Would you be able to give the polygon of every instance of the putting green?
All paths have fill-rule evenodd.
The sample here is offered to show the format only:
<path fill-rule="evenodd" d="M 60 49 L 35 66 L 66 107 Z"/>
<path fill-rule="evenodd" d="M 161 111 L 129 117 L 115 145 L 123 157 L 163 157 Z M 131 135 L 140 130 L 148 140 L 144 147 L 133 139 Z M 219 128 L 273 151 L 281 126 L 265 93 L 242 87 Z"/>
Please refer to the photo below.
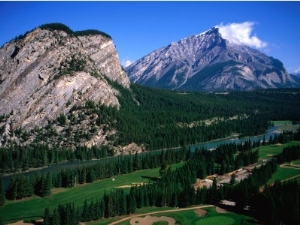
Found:
<path fill-rule="evenodd" d="M 198 221 L 197 221 L 196 225 L 235 225 L 236 223 L 234 219 L 226 216 L 216 216 L 214 217 L 204 218 Z"/>

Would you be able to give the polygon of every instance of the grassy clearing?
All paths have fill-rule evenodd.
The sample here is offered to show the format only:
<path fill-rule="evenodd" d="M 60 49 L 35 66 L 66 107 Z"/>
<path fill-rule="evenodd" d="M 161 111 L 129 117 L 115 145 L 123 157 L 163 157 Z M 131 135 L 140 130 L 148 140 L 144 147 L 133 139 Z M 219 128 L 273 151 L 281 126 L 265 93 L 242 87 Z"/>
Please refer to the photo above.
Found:
<path fill-rule="evenodd" d="M 259 149 L 259 158 L 261 159 L 265 159 L 272 158 L 273 156 L 281 153 L 283 149 L 282 145 L 269 145 L 267 146 L 260 146 Z"/>
<path fill-rule="evenodd" d="M 258 147 L 259 151 L 259 159 L 266 159 L 271 158 L 275 155 L 280 154 L 282 152 L 283 148 L 294 145 L 299 145 L 300 143 L 300 141 L 291 141 L 291 142 L 283 144 L 279 144 L 271 145 L 262 146 Z"/>
<path fill-rule="evenodd" d="M 45 198 L 35 196 L 31 198 L 15 201 L 7 201 L 5 205 L 0 208 L 0 213 L 3 221 L 14 219 L 19 220 L 23 218 L 30 217 L 38 217 L 42 216 L 46 207 L 49 207 L 51 211 L 59 205 L 59 203 L 64 204 L 70 202 L 74 202 L 75 206 L 82 206 L 85 200 L 89 201 L 93 199 L 101 198 L 105 191 L 108 192 L 113 189 L 125 185 L 130 185 L 133 183 L 141 183 L 146 182 L 146 183 L 150 180 L 141 176 L 155 177 L 159 175 L 159 167 L 154 169 L 150 169 L 139 171 L 134 172 L 130 174 L 121 175 L 116 177 L 114 181 L 110 178 L 105 179 L 89 184 L 79 185 L 73 188 L 63 189 L 52 189 L 53 194 Z M 174 169 L 183 165 L 183 162 L 178 164 L 172 165 Z"/>
<path fill-rule="evenodd" d="M 279 126 L 288 125 L 289 124 L 290 125 L 293 123 L 291 121 L 287 120 L 283 120 L 281 121 L 272 121 L 272 122 L 275 126 Z"/>
<path fill-rule="evenodd" d="M 293 166 L 294 165 L 300 165 L 300 159 L 298 160 L 296 160 L 291 162 Z"/>
<path fill-rule="evenodd" d="M 300 177 L 300 169 L 291 168 L 279 167 L 275 173 L 273 174 L 271 178 L 268 182 L 268 185 L 276 181 L 274 180 L 278 180 L 282 181 L 293 177 L 299 175 Z"/>
<path fill-rule="evenodd" d="M 300 126 L 298 125 L 300 124 L 292 124 L 292 121 L 288 121 L 284 120 L 282 121 L 271 121 L 273 122 L 275 126 L 279 126 L 278 130 L 281 131 L 291 131 L 296 132 Z"/>

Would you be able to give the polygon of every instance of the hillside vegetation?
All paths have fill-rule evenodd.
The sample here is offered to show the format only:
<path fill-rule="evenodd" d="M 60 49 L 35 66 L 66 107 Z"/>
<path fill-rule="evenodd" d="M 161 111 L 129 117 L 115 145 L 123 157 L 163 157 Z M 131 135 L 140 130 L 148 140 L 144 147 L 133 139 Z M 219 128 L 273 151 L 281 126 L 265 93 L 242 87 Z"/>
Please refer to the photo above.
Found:
<path fill-rule="evenodd" d="M 138 85 L 132 84 L 131 91 L 124 89 L 120 89 L 121 93 L 119 99 L 121 106 L 120 111 L 115 110 L 111 112 L 114 123 L 112 124 L 118 131 L 115 136 L 115 143 L 124 145 L 133 142 L 145 145 L 147 149 L 158 149 L 202 142 L 218 138 L 223 138 L 237 132 L 240 136 L 256 135 L 264 133 L 270 124 L 268 121 L 287 119 L 296 122 L 300 119 L 300 89 L 267 90 L 248 92 L 214 93 L 200 93 L 178 92 L 169 91 L 144 87 Z"/>
<path fill-rule="evenodd" d="M 55 121 L 49 121 L 46 127 L 37 128 L 29 133 L 21 127 L 11 132 L 14 139 L 3 139 L 1 143 L 8 142 L 10 147 L 0 148 L 1 170 L 5 172 L 16 170 L 20 168 L 25 169 L 32 167 L 39 167 L 67 160 L 84 160 L 112 156 L 116 153 L 115 146 L 124 146 L 134 142 L 145 150 L 154 150 L 187 145 L 203 142 L 236 134 L 243 136 L 262 134 L 266 131 L 272 120 L 290 120 L 298 124 L 300 116 L 300 89 L 267 90 L 248 92 L 216 93 L 199 93 L 177 92 L 148 88 L 133 84 L 130 90 L 123 88 L 119 85 L 113 84 L 121 92 L 118 96 L 121 107 L 107 107 L 92 101 L 88 101 L 82 106 L 73 107 L 67 115 L 61 114 Z M 88 147 L 80 145 L 83 141 L 90 141 L 100 128 L 110 134 L 101 147 L 94 146 Z M 0 124 L 7 119 L 4 114 L 0 119 Z M 5 126 L 0 127 L 0 133 L 5 131 Z M 31 144 L 26 144 L 28 140 L 32 140 Z M 19 143 L 12 141 L 18 139 Z"/>

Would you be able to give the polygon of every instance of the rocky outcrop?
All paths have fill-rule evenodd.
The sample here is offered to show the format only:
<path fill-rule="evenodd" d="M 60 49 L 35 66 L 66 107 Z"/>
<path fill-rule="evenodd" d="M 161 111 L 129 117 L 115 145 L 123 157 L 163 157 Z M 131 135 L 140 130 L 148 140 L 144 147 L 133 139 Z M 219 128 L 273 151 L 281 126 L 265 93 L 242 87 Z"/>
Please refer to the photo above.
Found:
<path fill-rule="evenodd" d="M 183 90 L 206 91 L 241 90 L 250 90 L 264 88 L 297 87 L 300 85 L 293 77 L 288 74 L 283 65 L 279 60 L 267 56 L 259 51 L 246 46 L 233 44 L 223 38 L 217 28 L 212 28 L 206 32 L 188 37 L 157 50 L 149 54 L 127 67 L 126 70 L 131 81 L 143 85 L 162 88 Z"/>
<path fill-rule="evenodd" d="M 71 32 L 67 29 L 54 29 L 50 26 L 42 26 L 28 33 L 21 38 L 10 42 L 4 45 L 0 50 L 0 116 L 5 119 L 0 120 L 0 128 L 3 127 L 1 135 L 9 135 L 9 129 L 13 130 L 22 127 L 22 129 L 31 130 L 35 127 L 46 126 L 48 122 L 56 119 L 61 114 L 66 115 L 74 108 L 85 104 L 87 100 L 109 106 L 119 107 L 117 96 L 119 94 L 117 90 L 111 86 L 111 82 L 115 82 L 129 89 L 130 82 L 125 72 L 120 65 L 118 55 L 114 43 L 110 37 L 101 32 L 90 31 L 78 33 Z M 59 26 L 65 28 L 63 24 Z"/>

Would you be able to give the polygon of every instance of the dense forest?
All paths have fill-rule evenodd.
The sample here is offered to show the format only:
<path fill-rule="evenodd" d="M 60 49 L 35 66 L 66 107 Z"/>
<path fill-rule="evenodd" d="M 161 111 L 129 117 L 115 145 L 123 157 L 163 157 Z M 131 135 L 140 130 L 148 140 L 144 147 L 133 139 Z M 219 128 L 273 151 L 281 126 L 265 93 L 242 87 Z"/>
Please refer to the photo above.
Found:
<path fill-rule="evenodd" d="M 192 186 L 196 178 L 203 178 L 214 173 L 223 174 L 257 161 L 259 152 L 252 149 L 266 143 L 255 143 L 247 142 L 241 145 L 221 145 L 214 151 L 199 149 L 193 151 L 185 146 L 237 134 L 243 136 L 263 134 L 270 125 L 272 120 L 289 120 L 299 124 L 300 112 L 300 89 L 262 90 L 247 92 L 213 93 L 199 93 L 177 92 L 148 88 L 133 84 L 130 89 L 125 89 L 116 84 L 112 84 L 119 92 L 118 98 L 121 108 L 107 107 L 88 100 L 84 105 L 74 107 L 69 115 L 62 114 L 54 121 L 50 121 L 46 128 L 36 128 L 33 142 L 29 144 L 16 143 L 10 140 L 0 140 L 9 143 L 9 147 L 0 147 L 0 173 L 15 172 L 33 167 L 41 167 L 64 161 L 84 160 L 108 158 L 94 165 L 62 170 L 56 172 L 36 175 L 30 178 L 21 174 L 12 177 L 7 188 L 0 184 L 0 204 L 4 205 L 6 199 L 14 200 L 21 199 L 35 195 L 43 197 L 50 196 L 53 187 L 71 188 L 78 184 L 89 183 L 116 175 L 130 173 L 137 170 L 161 167 L 161 178 L 151 181 L 148 186 L 132 187 L 128 193 L 118 189 L 90 202 L 84 202 L 82 207 L 75 208 L 73 203 L 58 206 L 53 212 L 45 208 L 45 224 L 76 224 L 80 221 L 86 221 L 133 213 L 136 208 L 148 206 L 161 206 L 186 207 L 195 204 L 216 204 L 222 199 L 233 199 L 236 203 L 236 210 L 242 211 L 246 207 L 251 207 L 249 213 L 268 224 L 274 224 L 299 222 L 299 199 L 296 192 L 299 188 L 299 183 L 289 182 L 265 187 L 263 192 L 259 192 L 259 188 L 265 184 L 277 167 L 277 163 L 281 163 L 299 159 L 299 146 L 291 146 L 265 165 L 254 170 L 251 176 L 239 183 L 232 181 L 230 185 L 217 186 L 216 182 L 209 188 L 194 190 Z M 94 146 L 88 148 L 80 144 L 82 140 L 89 140 L 100 126 L 104 130 L 118 131 L 109 137 L 107 144 L 100 147 Z M 142 154 L 126 155 L 109 158 L 114 155 L 114 146 L 125 145 L 134 142 L 145 147 L 146 152 Z M 282 196 L 275 204 L 273 197 L 278 194 L 281 189 L 283 197 L 287 191 L 296 198 L 287 200 L 297 208 L 285 214 L 275 215 L 286 203 Z M 300 131 L 295 134 L 287 132 L 265 141 L 272 143 L 281 143 L 300 139 Z M 259 201 L 273 204 L 274 208 L 262 217 L 259 213 Z M 27 141 L 31 135 L 21 128 L 12 131 L 13 135 Z M 89 130 L 74 130 L 77 125 L 86 118 L 90 118 Z M 185 162 L 184 166 L 173 171 L 168 165 L 179 162 Z M 65 140 L 72 142 L 72 147 L 61 143 Z M 59 135 L 56 130 L 57 125 L 64 131 Z M 2 114 L 0 122 L 7 118 Z M 4 129 L 0 127 L 0 133 Z"/>
<path fill-rule="evenodd" d="M 202 177 L 215 172 L 220 172 L 220 166 L 214 164 L 220 154 L 227 158 L 231 158 L 238 148 L 240 153 L 251 153 L 243 163 L 244 166 L 257 161 L 257 153 L 250 150 L 246 150 L 249 146 L 253 146 L 253 142 L 246 145 L 238 146 L 227 145 L 221 146 L 214 151 L 208 151 L 203 149 L 199 149 L 193 152 L 186 151 L 184 155 L 186 162 L 183 167 L 173 170 L 169 167 L 165 172 L 161 174 L 161 178 L 154 181 L 150 181 L 147 185 L 135 186 L 131 187 L 129 193 L 121 189 L 112 190 L 100 198 L 89 201 L 85 201 L 81 207 L 75 208 L 73 203 L 61 204 L 51 212 L 47 207 L 44 213 L 45 224 L 77 224 L 81 221 L 89 221 L 129 214 L 134 213 L 137 208 L 153 206 L 187 207 L 192 205 L 203 204 L 211 204 L 218 205 L 222 199 L 230 199 L 235 202 L 235 206 L 230 206 L 230 209 L 235 211 L 253 216 L 259 220 L 263 224 L 299 224 L 300 220 L 300 205 L 299 196 L 300 184 L 296 181 L 290 181 L 281 183 L 276 181 L 273 185 L 265 185 L 272 175 L 277 169 L 278 165 L 275 159 L 269 161 L 265 164 L 253 170 L 251 175 L 240 182 L 231 181 L 229 184 L 218 185 L 215 178 L 210 188 L 204 187 L 195 189 L 192 185 L 197 177 Z M 235 159 L 231 162 L 228 161 L 228 167 L 235 168 Z M 159 157 L 164 160 L 169 160 L 165 155 Z M 292 146 L 300 151 L 299 146 Z M 287 206 L 291 210 L 285 210 Z"/>
<path fill-rule="evenodd" d="M 147 151 L 183 146 L 203 142 L 236 134 L 243 136 L 263 134 L 271 124 L 271 120 L 290 120 L 298 124 L 300 116 L 300 89 L 264 90 L 248 92 L 212 93 L 186 93 L 147 88 L 132 83 L 130 91 L 114 83 L 113 84 L 120 93 L 118 96 L 121 107 L 117 108 L 104 106 L 89 100 L 83 105 L 73 107 L 68 115 L 61 114 L 55 121 L 49 121 L 46 127 L 37 128 L 29 132 L 20 127 L 11 132 L 12 137 L 17 138 L 19 142 L 7 139 L 3 135 L 2 143 L 9 147 L 0 147 L 0 172 L 4 173 L 23 170 L 33 167 L 40 167 L 67 160 L 86 160 L 114 156 L 114 146 L 123 146 L 134 142 L 141 146 Z M 95 146 L 88 148 L 81 144 L 90 140 L 100 128 L 103 132 L 110 131 L 112 135 L 108 136 L 106 144 L 99 147 Z M 2 114 L 0 121 L 5 121 L 6 117 Z M 4 131 L 4 126 L 0 128 L 0 133 Z M 57 129 L 62 130 L 58 135 Z M 27 145 L 29 139 L 33 141 Z M 88 125 L 83 126 L 88 120 Z"/>
<path fill-rule="evenodd" d="M 231 135 L 233 133 L 237 133 L 241 136 L 255 135 L 264 133 L 270 124 L 269 121 L 287 119 L 296 122 L 300 119 L 300 111 L 297 110 L 300 105 L 300 90 L 267 90 L 248 92 L 237 92 L 217 94 L 215 93 L 183 93 L 144 87 L 132 84 L 131 91 L 119 87 L 121 94 L 119 98 L 122 107 L 119 112 L 112 112 L 116 119 L 114 125 L 119 132 L 116 135 L 115 140 L 117 144 L 126 144 L 131 142 L 142 143 L 149 149 L 158 149 L 202 142 Z"/>
<path fill-rule="evenodd" d="M 59 187 L 68 188 L 73 187 L 77 184 L 90 183 L 99 180 L 144 169 L 161 167 L 160 172 L 160 177 L 149 179 L 148 185 L 133 186 L 129 192 L 122 189 L 112 190 L 100 198 L 96 198 L 91 201 L 85 201 L 81 207 L 75 207 L 73 203 L 61 204 L 51 212 L 47 207 L 44 213 L 45 224 L 76 224 L 80 221 L 89 221 L 134 213 L 137 208 L 152 206 L 186 207 L 198 204 L 218 204 L 223 199 L 230 199 L 235 202 L 236 206 L 230 209 L 251 215 L 267 224 L 279 224 L 283 222 L 290 224 L 296 224 L 300 221 L 299 214 L 300 204 L 298 195 L 300 186 L 298 182 L 275 183 L 274 186 L 265 186 L 262 193 L 261 189 L 277 169 L 277 164 L 292 160 L 299 159 L 299 145 L 291 146 L 283 149 L 282 153 L 276 156 L 265 164 L 253 170 L 251 176 L 239 182 L 235 182 L 233 177 L 229 184 L 218 185 L 215 178 L 211 187 L 195 188 L 193 184 L 197 178 L 203 178 L 213 174 L 223 174 L 257 162 L 259 150 L 253 150 L 265 142 L 253 142 L 249 141 L 242 144 L 224 144 L 211 151 L 204 149 L 196 149 L 192 151 L 188 148 L 184 147 L 159 151 L 146 152 L 146 153 L 109 158 L 94 165 L 77 167 L 72 169 L 63 169 L 57 172 L 36 175 L 30 178 L 23 175 L 17 175 L 11 178 L 8 190 L 0 189 L 3 205 L 5 201 L 5 194 L 7 199 L 20 199 L 36 195 L 43 197 L 50 196 L 52 187 Z M 287 133 L 279 135 L 268 141 L 273 144 L 286 140 L 298 140 L 300 130 L 297 134 Z M 272 208 L 261 215 L 261 202 L 272 203 Z M 183 166 L 175 170 L 168 166 L 180 162 L 185 162 Z M 286 203 L 296 208 L 286 213 L 283 209 Z M 275 196 L 280 192 L 280 196 L 288 196 L 277 200 Z M 279 211 L 284 211 L 285 213 L 275 214 Z M 251 210 L 244 211 L 245 207 Z"/>

